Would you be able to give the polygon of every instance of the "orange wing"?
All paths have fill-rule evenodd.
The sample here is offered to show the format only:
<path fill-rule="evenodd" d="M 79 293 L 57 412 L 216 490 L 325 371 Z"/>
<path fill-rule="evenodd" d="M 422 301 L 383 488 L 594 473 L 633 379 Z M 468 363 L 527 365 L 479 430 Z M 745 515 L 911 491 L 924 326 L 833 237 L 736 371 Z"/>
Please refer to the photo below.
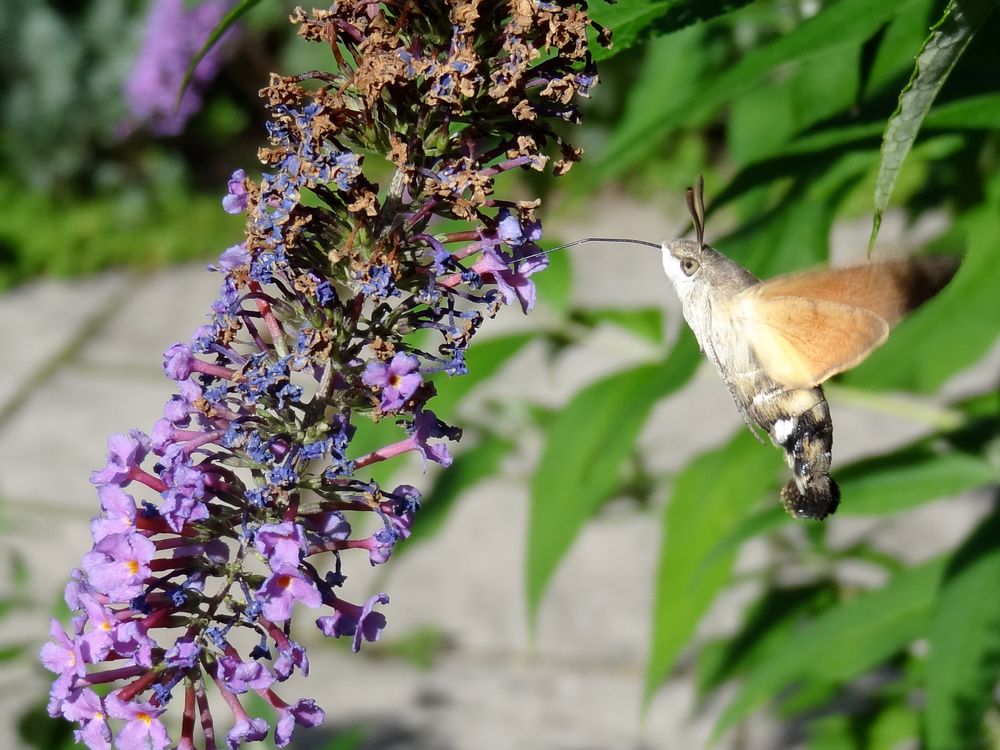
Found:
<path fill-rule="evenodd" d="M 784 275 L 761 283 L 747 290 L 748 296 L 769 297 L 799 297 L 812 300 L 823 300 L 869 311 L 893 325 L 900 321 L 904 315 L 936 294 L 954 275 L 959 265 L 959 259 L 951 256 L 929 256 L 867 263 L 835 269 L 817 269 Z"/>
<path fill-rule="evenodd" d="M 737 299 L 735 318 L 764 371 L 776 382 L 788 388 L 812 388 L 833 375 L 857 365 L 873 350 L 886 340 L 890 327 L 887 321 L 869 310 L 820 299 L 808 299 L 801 297 L 773 297 L 765 295 L 740 293 Z"/>
<path fill-rule="evenodd" d="M 937 293 L 954 276 L 960 260 L 946 255 L 867 263 L 836 269 L 818 269 L 780 276 L 745 289 L 734 299 L 734 320 L 741 327 L 761 365 L 772 379 L 786 387 L 803 388 L 813 387 L 835 374 L 857 365 L 886 339 L 889 329 L 910 311 Z"/>

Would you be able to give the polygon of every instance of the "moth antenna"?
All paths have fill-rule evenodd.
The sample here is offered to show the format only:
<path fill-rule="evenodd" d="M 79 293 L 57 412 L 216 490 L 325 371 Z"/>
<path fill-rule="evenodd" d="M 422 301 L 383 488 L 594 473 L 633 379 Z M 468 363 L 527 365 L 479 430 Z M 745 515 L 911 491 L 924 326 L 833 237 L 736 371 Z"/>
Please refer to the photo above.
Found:
<path fill-rule="evenodd" d="M 520 258 L 515 259 L 512 263 L 518 263 L 527 260 L 551 254 L 551 253 L 577 245 L 590 242 L 620 243 L 641 245 L 660 249 L 662 245 L 655 243 L 636 239 L 622 238 L 588 237 L 567 243 Z"/>
<path fill-rule="evenodd" d="M 689 187 L 686 192 L 687 204 L 695 228 L 696 236 L 699 246 L 704 246 L 705 211 L 704 204 L 704 190 L 703 175 L 698 175 L 694 188 Z"/>

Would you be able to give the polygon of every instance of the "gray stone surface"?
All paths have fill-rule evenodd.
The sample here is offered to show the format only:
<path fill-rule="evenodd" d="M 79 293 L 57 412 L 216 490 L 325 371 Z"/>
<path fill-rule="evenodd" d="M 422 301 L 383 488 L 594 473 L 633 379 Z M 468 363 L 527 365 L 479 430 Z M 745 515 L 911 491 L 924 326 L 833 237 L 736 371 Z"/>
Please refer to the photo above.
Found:
<path fill-rule="evenodd" d="M 385 590 L 391 595 L 385 640 L 358 656 L 323 644 L 307 628 L 300 635 L 311 647 L 313 675 L 301 688 L 325 705 L 332 728 L 370 721 L 373 733 L 366 748 L 421 749 L 632 750 L 704 747 L 726 695 L 697 708 L 687 668 L 658 692 L 644 723 L 639 716 L 643 669 L 648 646 L 650 598 L 660 532 L 657 507 L 643 511 L 628 503 L 614 503 L 586 528 L 561 567 L 542 606 L 535 640 L 528 635 L 522 587 L 527 501 L 526 479 L 538 446 L 528 438 L 503 473 L 468 492 L 438 536 L 373 573 L 361 558 L 349 561 L 352 591 Z M 108 434 L 135 426 L 149 430 L 172 388 L 159 373 L 161 351 L 202 322 L 219 280 L 198 266 L 166 270 L 146 279 L 113 274 L 76 282 L 48 281 L 30 285 L 0 299 L 5 354 L 0 376 L 0 408 L 7 402 L 8 418 L 0 424 L 0 488 L 4 520 L 0 536 L 8 566 L 14 552 L 30 570 L 29 604 L 3 623 L 1 645 L 23 641 L 36 651 L 46 635 L 48 610 L 89 544 L 88 520 L 98 507 L 88 473 L 102 464 Z M 530 346 L 493 381 L 480 387 L 467 408 L 474 414 L 488 399 L 529 398 L 555 408 L 580 386 L 628 364 L 655 359 L 662 350 L 602 327 L 582 345 L 549 362 L 540 347 Z M 724 441 L 740 423 L 723 386 L 704 368 L 688 388 L 658 405 L 640 439 L 655 471 L 675 471 L 693 454 Z M 624 246 L 587 246 L 574 251 L 575 301 L 588 306 L 661 306 L 674 326 L 679 313 L 654 251 Z M 886 549 L 926 557 L 964 532 L 983 509 L 981 497 L 937 502 L 893 523 L 837 518 L 830 523 L 845 543 L 874 528 Z M 641 205 L 614 199 L 614 209 L 552 227 L 560 237 L 632 235 L 655 240 L 675 234 L 681 225 L 660 215 L 661 200 Z M 927 428 L 834 402 L 838 462 L 911 439 Z M 46 673 L 22 662 L 3 666 L 0 688 L 0 747 L 17 750 L 13 717 L 46 692 Z M 424 672 L 398 658 L 380 657 L 381 649 L 429 624 L 442 629 L 448 646 L 433 669 Z M 761 716 L 717 746 L 721 748 L 797 748 L 778 725 Z M 714 605 L 704 632 L 723 633 L 735 627 L 754 587 L 741 585 Z M 998 346 L 975 373 L 956 379 L 949 389 L 959 393 L 994 375 L 1000 361 Z M 487 329 L 495 333 L 548 324 L 544 310 L 527 322 L 510 309 Z M 862 248 L 867 227 L 837 227 L 838 248 Z M 743 570 L 760 565 L 770 553 L 762 543 L 750 543 L 739 558 Z"/>

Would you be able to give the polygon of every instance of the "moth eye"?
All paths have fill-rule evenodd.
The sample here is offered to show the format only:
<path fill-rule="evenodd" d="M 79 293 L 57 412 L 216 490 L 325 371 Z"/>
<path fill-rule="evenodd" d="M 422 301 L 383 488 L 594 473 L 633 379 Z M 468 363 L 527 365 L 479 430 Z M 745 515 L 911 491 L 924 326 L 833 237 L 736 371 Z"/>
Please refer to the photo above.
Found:
<path fill-rule="evenodd" d="M 697 261 L 691 258 L 685 258 L 681 260 L 680 266 L 684 274 L 689 277 L 693 275 L 701 265 Z"/>

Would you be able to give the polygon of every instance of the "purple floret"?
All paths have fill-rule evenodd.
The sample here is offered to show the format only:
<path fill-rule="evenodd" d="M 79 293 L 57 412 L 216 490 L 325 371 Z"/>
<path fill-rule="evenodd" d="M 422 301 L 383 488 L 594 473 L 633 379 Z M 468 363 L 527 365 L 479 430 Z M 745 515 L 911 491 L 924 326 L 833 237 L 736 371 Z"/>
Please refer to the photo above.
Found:
<path fill-rule="evenodd" d="M 423 380 L 419 370 L 419 361 L 415 356 L 399 351 L 389 363 L 377 361 L 369 362 L 362 375 L 362 381 L 367 385 L 381 389 L 380 409 L 384 412 L 396 411 L 401 408 L 415 392 Z"/>

